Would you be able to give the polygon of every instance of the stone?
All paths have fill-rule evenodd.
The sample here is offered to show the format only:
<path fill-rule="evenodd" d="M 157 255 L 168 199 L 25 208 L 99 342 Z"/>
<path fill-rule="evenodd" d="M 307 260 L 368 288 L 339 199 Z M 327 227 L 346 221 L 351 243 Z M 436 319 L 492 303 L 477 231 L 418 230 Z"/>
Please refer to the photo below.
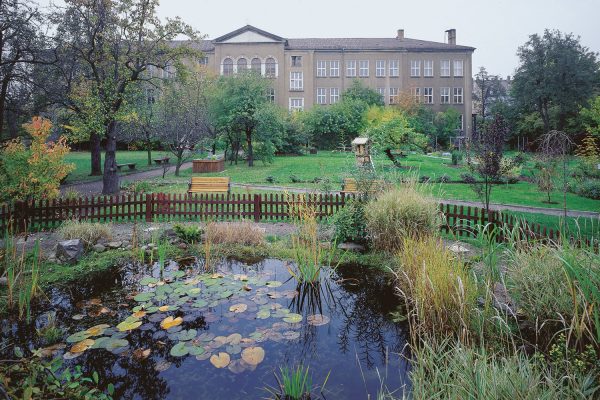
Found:
<path fill-rule="evenodd" d="M 110 249 L 116 249 L 121 247 L 122 243 L 121 241 L 115 241 L 111 242 L 109 242 L 105 245 Z"/>
<path fill-rule="evenodd" d="M 346 243 L 341 243 L 338 245 L 338 249 L 351 251 L 362 252 L 365 250 L 365 247 L 359 244 L 351 242 L 344 242 Z"/>
<path fill-rule="evenodd" d="M 125 249 L 128 250 L 132 250 L 133 248 L 134 247 L 130 244 L 126 246 Z"/>
<path fill-rule="evenodd" d="M 465 254 L 470 252 L 471 250 L 468 248 L 459 243 L 454 243 L 453 245 L 447 246 L 448 250 L 456 254 Z"/>
<path fill-rule="evenodd" d="M 62 262 L 72 264 L 77 262 L 81 257 L 84 253 L 84 247 L 82 239 L 71 239 L 73 240 L 62 241 L 57 244 L 56 253 L 56 258 Z"/>
<path fill-rule="evenodd" d="M 92 247 L 93 251 L 98 252 L 104 252 L 106 249 L 107 248 L 103 245 L 101 244 L 97 244 Z"/>
<path fill-rule="evenodd" d="M 180 249 L 185 250 L 187 250 L 188 246 L 187 244 L 182 242 L 183 243 L 179 243 L 177 247 Z"/>

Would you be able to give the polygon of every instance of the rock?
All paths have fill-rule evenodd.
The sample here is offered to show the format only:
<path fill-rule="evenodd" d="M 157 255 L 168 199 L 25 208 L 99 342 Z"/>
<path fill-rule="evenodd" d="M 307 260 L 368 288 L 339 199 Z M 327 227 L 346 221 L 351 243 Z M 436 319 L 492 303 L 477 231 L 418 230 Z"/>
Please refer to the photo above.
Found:
<path fill-rule="evenodd" d="M 471 250 L 460 243 L 455 243 L 447 247 L 448 249 L 449 250 L 454 253 L 460 255 L 465 254 L 470 252 Z"/>
<path fill-rule="evenodd" d="M 8 281 L 7 277 L 0 277 L 0 287 L 7 286 L 8 286 Z"/>
<path fill-rule="evenodd" d="M 341 243 L 338 245 L 338 249 L 351 251 L 362 252 L 365 250 L 365 247 L 359 244 L 351 242 L 344 242 L 346 243 Z"/>
<path fill-rule="evenodd" d="M 441 155 L 444 157 L 451 157 L 452 155 L 451 153 L 447 152 L 443 152 Z"/>
<path fill-rule="evenodd" d="M 110 249 L 116 249 L 121 247 L 122 243 L 121 241 L 115 241 L 111 242 L 109 242 L 105 245 Z"/>
<path fill-rule="evenodd" d="M 180 249 L 185 250 L 187 250 L 188 246 L 187 244 L 182 242 L 183 243 L 179 243 L 177 247 Z"/>
<path fill-rule="evenodd" d="M 62 262 L 71 264 L 75 263 L 80 259 L 84 252 L 83 240 L 79 239 L 71 239 L 73 240 L 62 241 L 57 244 L 56 253 L 56 258 Z"/>
<path fill-rule="evenodd" d="M 103 252 L 107 249 L 106 248 L 104 245 L 100 244 L 95 244 L 92 249 L 96 252 Z"/>
<path fill-rule="evenodd" d="M 133 248 L 134 247 L 130 244 L 126 246 L 125 249 L 128 250 L 132 250 Z"/>

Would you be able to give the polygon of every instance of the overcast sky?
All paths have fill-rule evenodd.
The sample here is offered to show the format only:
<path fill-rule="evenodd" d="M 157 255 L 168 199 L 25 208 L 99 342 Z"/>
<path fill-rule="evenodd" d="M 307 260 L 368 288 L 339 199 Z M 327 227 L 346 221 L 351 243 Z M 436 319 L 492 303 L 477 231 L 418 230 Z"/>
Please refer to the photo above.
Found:
<path fill-rule="evenodd" d="M 581 43 L 596 52 L 600 52 L 600 0 L 369 0 L 211 0 L 207 1 L 191 0 L 162 0 L 159 10 L 159 17 L 180 16 L 195 28 L 212 39 L 248 24 L 286 38 L 319 37 L 395 37 L 397 29 L 404 28 L 406 37 L 440 42 L 444 41 L 444 31 L 451 28 L 457 29 L 457 43 L 477 48 L 473 57 L 473 70 L 477 71 L 480 66 L 485 66 L 489 72 L 503 76 L 512 75 L 519 62 L 516 53 L 518 47 L 527 41 L 529 34 L 543 33 L 545 28 L 555 29 L 581 36 Z M 41 0 L 40 4 L 47 4 L 49 0 Z"/>

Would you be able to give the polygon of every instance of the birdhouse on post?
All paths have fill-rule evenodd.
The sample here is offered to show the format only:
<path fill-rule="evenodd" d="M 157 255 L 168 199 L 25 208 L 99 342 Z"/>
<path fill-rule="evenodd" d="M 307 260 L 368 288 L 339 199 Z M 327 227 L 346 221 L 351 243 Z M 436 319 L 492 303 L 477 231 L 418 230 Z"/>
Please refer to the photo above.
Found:
<path fill-rule="evenodd" d="M 371 142 L 369 138 L 365 137 L 356 137 L 352 142 L 352 148 L 356 158 L 356 162 L 359 167 L 373 167 L 370 153 L 371 147 Z"/>

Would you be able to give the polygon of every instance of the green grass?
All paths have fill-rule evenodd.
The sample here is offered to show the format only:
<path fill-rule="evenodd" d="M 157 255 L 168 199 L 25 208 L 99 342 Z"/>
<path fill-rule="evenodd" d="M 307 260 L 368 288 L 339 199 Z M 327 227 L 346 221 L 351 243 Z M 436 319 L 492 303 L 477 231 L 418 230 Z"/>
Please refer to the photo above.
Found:
<path fill-rule="evenodd" d="M 91 157 L 89 152 L 70 152 L 66 157 L 64 161 L 75 164 L 75 170 L 68 175 L 66 182 L 69 183 L 83 181 L 89 181 L 101 179 L 101 177 L 89 175 L 91 170 Z M 117 163 L 121 164 L 128 163 L 136 163 L 136 172 L 157 168 L 155 165 L 149 166 L 147 164 L 147 153 L 144 151 L 117 151 Z M 167 154 L 166 152 L 160 151 L 152 152 L 152 157 L 155 158 Z M 121 175 L 128 173 L 129 171 L 127 167 L 121 171 Z M 102 169 L 104 165 L 104 152 L 102 152 Z"/>

